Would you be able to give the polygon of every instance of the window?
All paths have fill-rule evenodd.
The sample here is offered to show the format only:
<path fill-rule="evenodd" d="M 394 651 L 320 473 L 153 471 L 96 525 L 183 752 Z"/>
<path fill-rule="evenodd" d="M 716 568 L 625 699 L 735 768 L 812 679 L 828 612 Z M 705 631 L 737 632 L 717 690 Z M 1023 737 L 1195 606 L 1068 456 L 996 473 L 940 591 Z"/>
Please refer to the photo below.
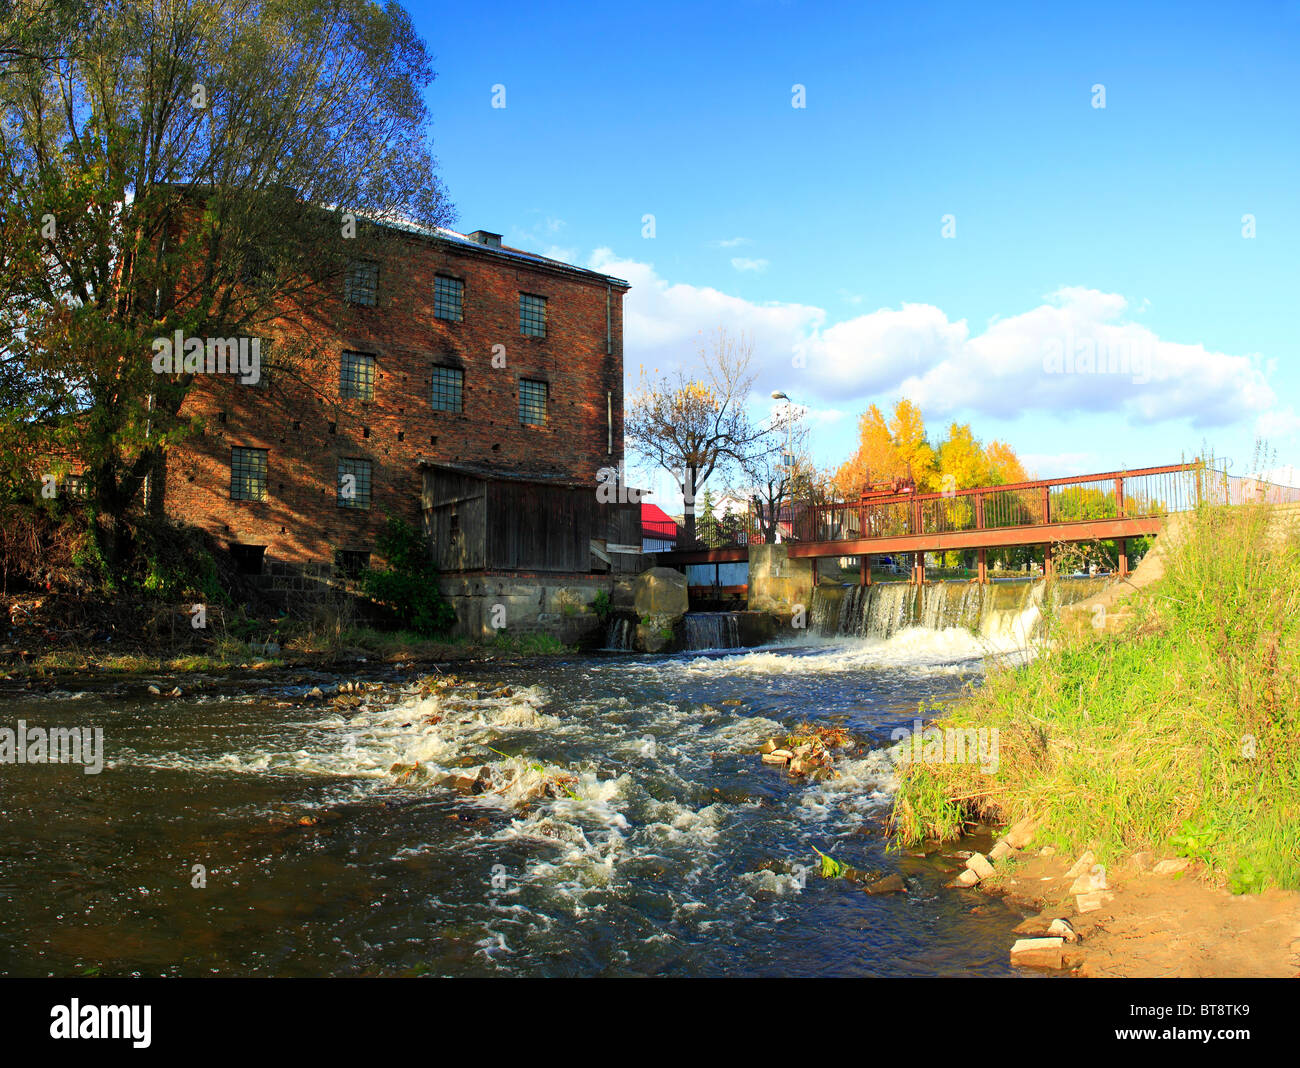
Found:
<path fill-rule="evenodd" d="M 438 274 L 435 278 L 434 293 L 434 312 L 436 318 L 458 322 L 462 321 L 464 284 L 462 280 Z"/>
<path fill-rule="evenodd" d="M 351 261 L 348 266 L 345 278 L 344 294 L 346 302 L 353 305 L 372 306 L 377 305 L 378 273 L 378 264 L 370 261 Z"/>
<path fill-rule="evenodd" d="M 235 564 L 237 573 L 244 575 L 260 575 L 263 571 L 266 546 L 232 543 L 229 547 L 231 556 Z"/>
<path fill-rule="evenodd" d="M 375 356 L 353 352 L 343 352 L 340 361 L 340 374 L 339 393 L 341 398 L 374 401 Z"/>
<path fill-rule="evenodd" d="M 371 501 L 371 461 L 363 459 L 345 458 L 338 461 L 338 507 L 369 510 Z"/>
<path fill-rule="evenodd" d="M 232 500 L 242 500 L 263 501 L 267 499 L 268 450 L 259 448 L 231 447 L 231 485 L 230 494 Z"/>
<path fill-rule="evenodd" d="M 520 330 L 523 335 L 545 338 L 546 334 L 546 298 L 527 294 L 520 293 Z"/>
<path fill-rule="evenodd" d="M 432 385 L 431 402 L 434 410 L 457 412 L 463 412 L 463 384 L 464 374 L 461 369 L 443 366 L 434 366 L 432 370 Z"/>
<path fill-rule="evenodd" d="M 370 552 L 361 550 L 338 550 L 335 554 L 335 565 L 348 579 L 356 579 L 369 567 Z"/>
<path fill-rule="evenodd" d="M 542 425 L 546 424 L 548 387 L 547 382 L 521 379 L 519 386 L 519 416 L 521 424 L 530 425 Z"/>

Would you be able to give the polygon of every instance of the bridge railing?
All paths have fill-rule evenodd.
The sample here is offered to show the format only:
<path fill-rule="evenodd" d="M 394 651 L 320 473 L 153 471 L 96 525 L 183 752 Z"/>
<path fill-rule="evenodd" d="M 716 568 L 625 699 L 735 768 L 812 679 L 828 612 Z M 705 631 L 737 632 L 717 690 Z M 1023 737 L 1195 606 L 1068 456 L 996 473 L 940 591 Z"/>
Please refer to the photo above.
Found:
<path fill-rule="evenodd" d="M 1251 493 L 1250 487 L 1234 486 L 1229 475 L 1192 463 L 925 494 L 906 494 L 811 506 L 802 512 L 794 530 L 799 541 L 825 541 L 891 537 L 985 529 L 1044 526 L 1062 523 L 1159 516 L 1193 508 L 1202 500 L 1228 504 Z M 1263 496 L 1279 496 L 1264 489 Z"/>

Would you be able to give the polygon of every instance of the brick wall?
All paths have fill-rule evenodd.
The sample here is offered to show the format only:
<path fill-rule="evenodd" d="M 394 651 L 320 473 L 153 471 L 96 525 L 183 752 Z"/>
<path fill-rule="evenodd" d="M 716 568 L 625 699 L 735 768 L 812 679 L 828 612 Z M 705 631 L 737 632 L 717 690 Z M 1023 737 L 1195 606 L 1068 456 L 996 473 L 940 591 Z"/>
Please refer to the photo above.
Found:
<path fill-rule="evenodd" d="M 596 471 L 619 461 L 623 453 L 622 282 L 589 272 L 531 261 L 480 245 L 402 235 L 397 252 L 380 264 L 377 307 L 357 307 L 335 298 L 320 303 L 308 322 L 277 321 L 269 348 L 272 360 L 288 339 L 310 338 L 322 355 L 280 375 L 272 367 L 268 389 L 240 384 L 233 376 L 198 376 L 181 413 L 200 416 L 202 428 L 169 453 L 161 489 L 161 504 L 169 514 L 209 530 L 223 543 L 265 544 L 267 561 L 332 562 L 336 549 L 370 550 L 388 511 L 418 522 L 421 490 L 420 458 L 469 462 L 528 472 L 555 472 L 596 486 Z M 268 449 L 267 501 L 230 500 L 231 446 Z M 339 458 L 365 458 L 372 462 L 372 502 L 367 511 L 341 508 L 336 501 Z M 339 399 L 339 355 L 347 349 L 376 356 L 375 400 Z M 433 365 L 459 366 L 464 372 L 463 413 L 433 410 L 430 399 Z M 520 425 L 518 379 L 544 379 L 549 391 L 546 426 Z M 434 278 L 439 273 L 464 281 L 463 321 L 444 321 L 434 315 Z M 519 293 L 547 297 L 546 338 L 520 334 Z M 504 366 L 494 366 L 494 346 L 504 346 Z M 606 352 L 607 305 L 612 352 Z M 612 407 L 612 450 L 609 444 L 608 407 Z"/>

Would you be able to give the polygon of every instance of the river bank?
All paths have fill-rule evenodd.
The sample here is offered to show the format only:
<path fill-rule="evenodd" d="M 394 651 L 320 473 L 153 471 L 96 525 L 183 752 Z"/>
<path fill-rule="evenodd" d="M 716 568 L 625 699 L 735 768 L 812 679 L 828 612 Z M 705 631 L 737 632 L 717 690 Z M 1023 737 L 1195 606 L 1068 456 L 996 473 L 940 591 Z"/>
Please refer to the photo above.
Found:
<path fill-rule="evenodd" d="M 215 608 L 205 613 L 202 627 L 193 626 L 194 617 L 172 604 L 138 600 L 103 601 L 47 594 L 0 597 L 0 618 L 10 623 L 0 634 L 0 679 L 47 681 L 74 677 L 152 675 L 178 676 L 244 671 L 299 670 L 344 671 L 365 664 L 437 665 L 509 660 L 565 653 L 567 647 L 547 635 L 502 633 L 492 642 L 474 642 L 463 638 L 429 639 L 408 632 L 376 629 L 336 618 L 241 620 L 228 626 Z"/>
<path fill-rule="evenodd" d="M 1012 932 L 1016 940 L 1052 937 L 1054 920 L 1063 919 L 1070 927 L 1061 947 L 1060 969 L 1079 977 L 1136 978 L 1300 978 L 1300 893 L 1273 888 L 1257 894 L 1236 894 L 1214 883 L 1213 874 L 1204 864 L 1188 862 L 1185 858 L 1165 858 L 1163 863 L 1143 854 L 1105 872 L 1106 891 L 1089 891 L 1097 896 L 1082 910 L 1071 889 L 1078 877 L 1070 874 L 1080 858 L 1063 858 L 1050 849 L 1045 855 L 1037 850 L 981 884 L 979 892 L 991 894 L 1027 916 Z"/>
<path fill-rule="evenodd" d="M 999 738 L 999 766 L 991 770 L 970 762 L 916 761 L 902 770 L 890 822 L 904 843 L 958 838 L 971 821 L 1009 825 L 1031 815 L 1042 820 L 1034 843 L 1048 855 L 1000 859 L 989 887 L 1010 893 L 1022 908 L 1064 909 L 1093 936 L 1063 951 L 1086 975 L 1296 974 L 1295 941 L 1300 934 L 1300 613 L 1300 545 L 1292 515 L 1261 506 L 1203 510 L 1183 517 L 1173 538 L 1164 537 L 1160 578 L 1120 601 L 1113 595 L 1054 618 L 1039 656 L 1010 666 L 994 665 L 984 682 L 936 716 L 931 728 L 945 733 L 984 732 Z M 1084 913 L 1061 885 L 1070 866 L 1085 854 L 1110 882 L 1094 910 Z"/>

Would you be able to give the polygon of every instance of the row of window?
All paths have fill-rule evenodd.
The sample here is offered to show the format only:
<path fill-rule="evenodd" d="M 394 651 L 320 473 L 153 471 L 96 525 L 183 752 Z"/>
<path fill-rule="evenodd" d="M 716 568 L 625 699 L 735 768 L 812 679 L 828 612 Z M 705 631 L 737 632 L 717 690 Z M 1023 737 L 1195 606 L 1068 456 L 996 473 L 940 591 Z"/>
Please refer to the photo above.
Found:
<path fill-rule="evenodd" d="M 268 471 L 269 449 L 236 446 L 231 449 L 231 470 L 230 496 L 232 500 L 264 501 L 268 499 Z M 338 507 L 365 510 L 371 507 L 372 473 L 372 461 L 360 458 L 340 458 L 337 467 L 336 500 Z"/>
<path fill-rule="evenodd" d="M 345 351 L 341 354 L 340 363 L 339 394 L 342 399 L 375 400 L 376 358 L 369 354 Z M 463 412 L 464 371 L 458 367 L 434 366 L 432 370 L 430 401 L 434 411 Z M 540 380 L 520 379 L 519 384 L 519 422 L 524 425 L 545 425 L 547 417 L 548 383 Z"/>
<path fill-rule="evenodd" d="M 351 261 L 345 277 L 344 294 L 347 303 L 360 306 L 375 307 L 378 301 L 378 264 L 370 261 Z M 465 285 L 462 279 L 436 274 L 434 282 L 434 313 L 436 318 L 456 322 L 463 322 Z M 520 292 L 519 297 L 519 315 L 520 333 L 525 336 L 545 338 L 547 326 L 547 297 Z"/>

